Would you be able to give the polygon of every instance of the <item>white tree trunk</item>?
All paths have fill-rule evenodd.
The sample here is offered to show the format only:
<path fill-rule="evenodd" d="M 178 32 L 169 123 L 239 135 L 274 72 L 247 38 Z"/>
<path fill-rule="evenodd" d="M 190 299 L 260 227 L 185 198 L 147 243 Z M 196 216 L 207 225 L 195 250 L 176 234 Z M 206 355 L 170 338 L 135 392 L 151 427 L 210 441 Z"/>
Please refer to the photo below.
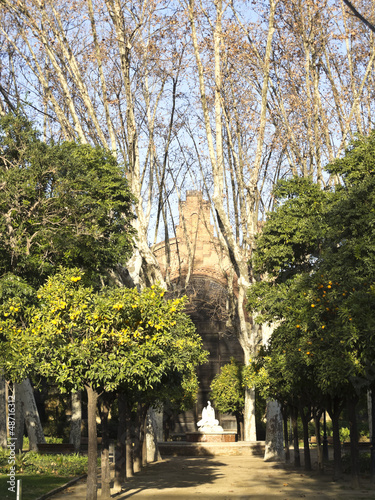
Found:
<path fill-rule="evenodd" d="M 269 77 L 276 2 L 271 0 L 266 52 L 262 66 L 263 72 L 261 114 L 260 124 L 257 136 L 257 150 L 255 158 L 255 163 L 251 170 L 246 191 L 249 197 L 246 210 L 242 215 L 247 222 L 247 231 L 243 225 L 244 234 L 242 246 L 233 232 L 233 225 L 226 204 L 228 193 L 225 189 L 224 160 L 222 128 L 224 112 L 223 99 L 223 77 L 222 70 L 224 53 L 222 44 L 223 38 L 222 24 L 223 16 L 228 4 L 223 5 L 221 0 L 215 1 L 216 15 L 215 22 L 211 22 L 214 56 L 214 86 L 213 90 L 214 102 L 213 116 L 211 116 L 212 104 L 205 93 L 209 83 L 205 77 L 205 68 L 201 55 L 197 29 L 199 25 L 197 21 L 197 6 L 194 0 L 189 0 L 187 5 L 191 31 L 191 36 L 197 69 L 197 73 L 208 151 L 212 173 L 214 191 L 212 199 L 215 210 L 219 228 L 219 237 L 230 258 L 234 271 L 237 276 L 238 292 L 235 301 L 238 320 L 236 327 L 238 339 L 244 352 L 245 364 L 249 363 L 251 357 L 255 355 L 255 348 L 257 337 L 257 330 L 252 327 L 244 311 L 247 291 L 252 281 L 247 263 L 251 256 L 257 225 L 257 184 L 259 179 L 265 131 L 267 120 L 267 99 L 269 83 Z M 244 441 L 256 441 L 255 408 L 255 393 L 250 387 L 245 394 L 244 427 Z M 245 193 L 241 192 L 238 197 L 243 197 Z M 213 117 L 216 123 L 213 128 Z M 243 180 L 242 174 L 239 180 Z"/>
<path fill-rule="evenodd" d="M 81 423 L 82 419 L 81 398 L 81 391 L 72 392 L 71 397 L 71 411 L 72 413 L 71 418 L 71 422 L 69 442 L 74 445 L 75 451 L 77 453 L 79 452 L 81 443 Z"/>
<path fill-rule="evenodd" d="M 157 442 L 162 442 L 163 440 L 163 417 L 164 411 L 154 410 L 155 423 L 156 427 L 156 436 Z"/>
<path fill-rule="evenodd" d="M 245 397 L 244 420 L 244 441 L 257 441 L 256 429 L 255 408 L 255 390 L 247 388 L 245 390 Z"/>
<path fill-rule="evenodd" d="M 3 449 L 7 447 L 7 411 L 6 390 L 6 383 L 4 378 L 0 378 L 0 445 Z"/>
<path fill-rule="evenodd" d="M 264 461 L 283 461 L 285 458 L 285 453 L 283 439 L 283 422 L 280 405 L 277 401 L 269 400 L 267 404 L 266 441 Z"/>
<path fill-rule="evenodd" d="M 155 413 L 154 409 L 150 408 L 147 413 L 146 420 L 147 418 L 146 434 L 145 439 L 146 437 L 147 462 L 153 462 L 161 460 L 161 456 L 159 452 L 157 441 L 157 425 Z"/>
<path fill-rule="evenodd" d="M 283 420 L 280 406 L 278 402 L 269 400 L 267 403 L 266 414 L 266 444 L 264 460 L 268 461 L 277 460 L 284 460 L 285 458 L 283 427 Z M 266 324 L 262 324 L 262 343 L 266 347 L 271 337 L 276 324 Z"/>
<path fill-rule="evenodd" d="M 29 438 L 29 442 L 30 450 L 37 451 L 37 443 L 45 443 L 45 439 L 38 412 L 34 396 L 34 392 L 29 379 L 25 379 L 22 383 L 18 385 L 20 397 L 23 404 L 27 434 Z"/>

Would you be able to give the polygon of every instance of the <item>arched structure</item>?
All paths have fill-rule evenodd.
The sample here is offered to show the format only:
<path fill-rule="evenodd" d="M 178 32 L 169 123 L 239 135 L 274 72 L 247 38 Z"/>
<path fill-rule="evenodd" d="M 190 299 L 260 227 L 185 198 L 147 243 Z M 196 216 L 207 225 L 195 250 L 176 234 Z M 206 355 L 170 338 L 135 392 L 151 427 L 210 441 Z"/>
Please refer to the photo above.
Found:
<path fill-rule="evenodd" d="M 230 327 L 230 312 L 228 306 L 228 288 L 236 288 L 236 283 L 232 276 L 230 262 L 219 241 L 214 235 L 214 228 L 210 221 L 210 205 L 199 191 L 187 191 L 186 200 L 180 204 L 179 223 L 175 231 L 176 237 L 156 245 L 153 250 L 172 293 L 187 295 L 190 299 L 187 310 L 203 340 L 204 347 L 210 352 L 208 364 L 199 367 L 200 390 L 196 410 L 184 415 L 176 422 L 175 431 L 180 432 L 195 430 L 195 424 L 203 407 L 209 398 L 210 385 L 214 377 L 219 371 L 220 367 L 229 362 L 231 357 L 243 361 L 243 353 L 234 331 Z M 220 422 L 224 429 L 236 429 L 235 417 L 219 415 Z"/>

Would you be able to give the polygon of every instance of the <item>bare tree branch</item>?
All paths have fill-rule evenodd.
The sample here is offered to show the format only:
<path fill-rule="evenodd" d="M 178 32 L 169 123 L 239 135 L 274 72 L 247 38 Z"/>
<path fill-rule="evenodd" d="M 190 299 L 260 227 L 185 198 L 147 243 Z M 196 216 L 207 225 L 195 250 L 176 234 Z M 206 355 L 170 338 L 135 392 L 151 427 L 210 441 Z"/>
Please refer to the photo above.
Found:
<path fill-rule="evenodd" d="M 375 33 L 375 26 L 371 23 L 357 11 L 357 10 L 352 4 L 349 0 L 343 0 L 344 2 L 347 6 L 353 13 L 355 17 L 356 17 L 372 31 Z"/>

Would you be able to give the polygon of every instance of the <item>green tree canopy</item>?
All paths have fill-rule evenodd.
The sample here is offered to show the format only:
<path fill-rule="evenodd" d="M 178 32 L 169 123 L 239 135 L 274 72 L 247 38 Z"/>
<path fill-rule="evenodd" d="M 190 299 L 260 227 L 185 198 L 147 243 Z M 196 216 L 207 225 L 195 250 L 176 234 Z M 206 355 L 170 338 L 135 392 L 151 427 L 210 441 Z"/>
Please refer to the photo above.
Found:
<path fill-rule="evenodd" d="M 79 269 L 62 269 L 38 289 L 35 305 L 14 296 L 3 303 L 0 309 L 0 326 L 2 337 L 7 341 L 0 344 L 3 371 L 14 381 L 21 380 L 28 374 L 33 373 L 46 377 L 59 387 L 61 391 L 86 389 L 88 398 L 89 460 L 88 482 L 90 491 L 96 489 L 96 404 L 99 393 L 120 390 L 127 393 L 131 402 L 149 400 L 151 391 L 155 390 L 158 397 L 168 397 L 168 387 L 174 397 L 179 384 L 181 394 L 190 397 L 192 387 L 196 387 L 195 366 L 206 361 L 207 354 L 202 347 L 202 341 L 189 317 L 183 313 L 185 299 L 164 300 L 164 290 L 156 286 L 142 290 L 123 288 L 104 288 L 99 291 L 83 284 L 83 275 Z"/>
<path fill-rule="evenodd" d="M 82 274 L 78 269 L 68 270 L 63 269 L 44 284 L 38 291 L 38 303 L 24 313 L 29 321 L 23 326 L 18 323 L 16 329 L 12 318 L 23 310 L 21 301 L 3 311 L 4 331 L 8 320 L 7 336 L 9 353 L 6 357 L 6 370 L 13 380 L 22 379 L 31 371 L 53 379 L 62 390 L 82 388 L 88 384 L 97 389 L 112 391 L 122 386 L 130 390 L 145 390 L 155 387 L 160 383 L 168 384 L 168 377 L 175 373 L 191 373 L 197 364 L 205 361 L 205 353 L 202 349 L 201 341 L 191 321 L 183 312 L 184 299 L 164 300 L 164 291 L 156 286 L 139 292 L 135 289 L 119 288 L 105 288 L 99 292 L 82 284 Z"/>
<path fill-rule="evenodd" d="M 216 375 L 211 384 L 211 398 L 213 399 L 216 409 L 222 413 L 229 413 L 235 416 L 237 421 L 237 432 L 240 440 L 243 440 L 243 417 L 245 402 L 245 384 L 243 378 L 244 364 L 231 357 L 231 362 L 220 368 L 220 373 Z"/>
<path fill-rule="evenodd" d="M 243 370 L 243 363 L 241 363 L 232 358 L 230 362 L 222 367 L 219 374 L 215 376 L 211 384 L 211 397 L 215 403 L 216 408 L 220 413 L 242 414 L 244 409 L 245 393 L 242 374 Z"/>
<path fill-rule="evenodd" d="M 259 322 L 274 322 L 275 328 L 265 356 L 269 370 L 267 379 L 272 386 L 272 378 L 279 381 L 273 389 L 275 398 L 278 394 L 277 387 L 288 387 L 291 393 L 296 394 L 298 381 L 309 387 L 312 383 L 324 394 L 341 395 L 372 383 L 374 368 L 373 364 L 375 343 L 374 330 L 375 237 L 374 230 L 375 192 L 375 134 L 358 138 L 347 151 L 345 157 L 328 166 L 327 171 L 343 181 L 335 189 L 323 190 L 308 180 L 294 179 L 282 182 L 276 190 L 280 205 L 270 216 L 258 241 L 255 262 L 255 270 L 263 279 L 250 289 L 249 308 L 257 313 Z M 305 375 L 312 377 L 308 384 Z"/>
<path fill-rule="evenodd" d="M 60 265 L 71 267 L 77 266 L 86 271 L 86 278 L 97 279 L 118 263 L 124 263 L 131 253 L 131 243 L 134 232 L 131 227 L 133 198 L 130 192 L 124 173 L 110 152 L 101 148 L 69 142 L 58 144 L 42 142 L 30 123 L 23 116 L 10 114 L 0 118 L 0 274 L 11 273 L 26 279 L 30 283 L 37 287 Z"/>

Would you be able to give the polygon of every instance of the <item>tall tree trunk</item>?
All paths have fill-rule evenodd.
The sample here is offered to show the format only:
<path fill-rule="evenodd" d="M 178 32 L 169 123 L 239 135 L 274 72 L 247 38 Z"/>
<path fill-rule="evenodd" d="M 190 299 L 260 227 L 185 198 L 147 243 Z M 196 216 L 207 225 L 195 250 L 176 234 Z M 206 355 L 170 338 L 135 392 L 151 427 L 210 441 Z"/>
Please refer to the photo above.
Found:
<path fill-rule="evenodd" d="M 272 41 L 274 30 L 274 18 L 276 3 L 271 0 L 270 7 L 267 43 L 262 67 L 263 73 L 260 125 L 257 135 L 257 149 L 254 163 L 251 169 L 245 194 L 242 190 L 238 197 L 248 197 L 247 213 L 242 215 L 248 223 L 242 226 L 244 243 L 241 247 L 237 242 L 225 203 L 226 195 L 224 191 L 225 180 L 224 175 L 225 169 L 223 147 L 223 120 L 224 116 L 223 103 L 223 76 L 222 72 L 223 64 L 223 36 L 222 23 L 225 10 L 228 5 L 223 6 L 222 0 L 216 0 L 215 5 L 215 19 L 211 24 L 212 33 L 214 84 L 212 90 L 214 96 L 212 105 L 207 98 L 205 73 L 197 31 L 199 25 L 196 21 L 199 7 L 194 0 L 187 0 L 187 6 L 191 31 L 191 36 L 197 68 L 200 98 L 204 122 L 208 153 L 210 160 L 214 190 L 212 198 L 219 229 L 218 233 L 221 243 L 228 253 L 233 269 L 237 276 L 238 289 L 236 294 L 229 290 L 229 297 L 236 306 L 237 323 L 236 328 L 238 337 L 244 352 L 244 360 L 246 365 L 255 352 L 257 330 L 253 328 L 244 312 L 244 305 L 246 301 L 246 294 L 252 280 L 247 263 L 251 257 L 250 253 L 254 245 L 258 212 L 256 208 L 257 192 L 266 124 L 270 64 L 272 53 Z M 256 441 L 255 409 L 255 391 L 251 388 L 245 388 L 244 435 L 245 441 Z M 213 117 L 211 117 L 211 108 L 213 108 Z"/>
<path fill-rule="evenodd" d="M 329 406 L 328 404 L 327 410 L 331 418 L 332 424 L 333 433 L 334 463 L 334 467 L 333 480 L 336 481 L 340 479 L 342 475 L 341 451 L 341 447 L 339 429 L 339 420 L 340 416 L 343 406 L 343 402 L 336 398 L 329 401 Z"/>
<path fill-rule="evenodd" d="M 140 437 L 141 443 L 142 455 L 141 453 L 142 461 L 141 466 L 143 467 L 148 464 L 147 463 L 147 438 L 146 440 L 147 432 L 147 414 L 148 408 L 149 407 L 145 406 L 143 414 L 142 413 L 141 428 Z"/>
<path fill-rule="evenodd" d="M 320 419 L 322 415 L 322 411 L 316 411 L 314 408 L 314 421 L 315 431 L 316 441 L 318 460 L 318 467 L 320 472 L 323 472 L 324 467 L 323 464 L 323 453 L 320 430 Z"/>
<path fill-rule="evenodd" d="M 266 433 L 266 443 L 264 461 L 283 461 L 285 458 L 285 453 L 283 439 L 283 423 L 280 405 L 277 401 L 270 401 L 267 402 Z"/>
<path fill-rule="evenodd" d="M 305 466 L 305 470 L 310 471 L 312 467 L 311 466 L 311 460 L 309 444 L 309 439 L 308 424 L 310 419 L 311 413 L 310 408 L 305 414 L 303 406 L 300 409 L 300 414 L 303 426 L 304 438 L 304 454 Z"/>
<path fill-rule="evenodd" d="M 0 377 L 0 446 L 5 449 L 7 448 L 7 410 L 8 402 L 15 405 L 15 400 L 11 399 L 6 400 L 6 382 L 4 378 Z M 9 417 L 15 418 L 15 414 L 11 414 Z"/>
<path fill-rule="evenodd" d="M 145 416 L 144 412 L 145 406 L 141 403 L 137 403 L 137 409 L 134 430 L 134 445 L 133 449 L 134 471 L 135 473 L 140 471 L 142 467 L 142 453 L 143 449 L 142 434 L 142 430 L 144 427 L 144 416 Z"/>
<path fill-rule="evenodd" d="M 25 422 L 24 419 L 24 405 L 21 398 L 20 391 L 20 384 L 13 383 L 13 394 L 15 398 L 16 407 L 15 418 L 15 429 L 16 445 L 15 449 L 16 453 L 22 452 Z"/>
<path fill-rule="evenodd" d="M 285 459 L 288 464 L 290 461 L 290 451 L 289 442 L 288 421 L 288 415 L 287 408 L 284 406 L 282 411 L 283 419 L 284 436 L 285 448 Z"/>
<path fill-rule="evenodd" d="M 373 382 L 372 387 L 370 392 L 369 390 L 371 402 L 369 403 L 371 404 L 369 414 L 370 435 L 371 441 L 371 456 L 370 473 L 371 483 L 374 484 L 375 482 L 375 385 Z"/>
<path fill-rule="evenodd" d="M 243 413 L 241 412 L 236 412 L 235 415 L 236 419 L 237 431 L 237 437 L 238 441 L 243 441 Z"/>
<path fill-rule="evenodd" d="M 359 463 L 358 434 L 358 430 L 356 410 L 357 405 L 359 400 L 358 396 L 354 395 L 348 399 L 348 411 L 350 430 L 350 439 L 351 461 L 351 482 L 353 488 L 360 488 L 359 481 Z"/>
<path fill-rule="evenodd" d="M 243 420 L 244 432 L 244 441 L 256 441 L 257 439 L 256 427 L 255 408 L 256 401 L 255 400 L 256 396 L 254 388 L 245 387 L 245 400 Z M 242 349 L 244 350 L 244 362 L 247 366 L 250 362 L 253 351 L 247 344 L 248 343 L 244 344 L 239 338 Z M 252 337 L 254 334 L 252 332 Z"/>
<path fill-rule="evenodd" d="M 164 409 L 163 418 L 163 441 L 167 442 L 169 440 L 171 429 L 172 429 L 173 415 L 169 410 L 165 411 Z M 197 421 L 197 419 L 194 420 Z"/>
<path fill-rule="evenodd" d="M 87 385 L 86 388 L 88 399 L 87 409 L 88 413 L 88 464 L 87 487 L 86 500 L 97 500 L 97 430 L 96 415 L 98 394 L 91 386 Z"/>
<path fill-rule="evenodd" d="M 256 441 L 257 439 L 256 431 L 255 408 L 255 390 L 251 388 L 245 388 L 245 396 L 244 419 L 244 441 Z"/>
<path fill-rule="evenodd" d="M 110 498 L 110 475 L 109 452 L 109 439 L 108 418 L 110 407 L 109 403 L 104 397 L 100 407 L 101 429 L 102 444 L 101 447 L 101 498 L 106 500 Z"/>
<path fill-rule="evenodd" d="M 132 443 L 132 435 L 131 430 L 132 428 L 131 409 L 128 401 L 125 400 L 124 403 L 125 414 L 126 430 L 125 440 L 126 454 L 126 478 L 130 478 L 134 476 L 133 462 Z"/>
<path fill-rule="evenodd" d="M 72 412 L 71 421 L 69 442 L 74 445 L 75 452 L 79 454 L 81 443 L 81 426 L 82 418 L 81 395 L 81 391 L 71 392 L 71 414 Z"/>
<path fill-rule="evenodd" d="M 30 450 L 37 451 L 37 443 L 45 443 L 45 439 L 36 404 L 33 389 L 29 379 L 25 379 L 22 383 L 17 386 L 23 406 L 25 422 L 29 441 Z"/>
<path fill-rule="evenodd" d="M 147 412 L 146 419 L 146 458 L 147 462 L 153 462 L 161 460 L 161 456 L 159 452 L 158 443 L 159 440 L 163 440 L 163 417 L 162 412 L 156 412 L 153 408 L 149 408 Z"/>
<path fill-rule="evenodd" d="M 300 457 L 299 443 L 298 428 L 298 408 L 296 407 L 291 407 L 291 416 L 293 432 L 293 436 L 294 456 L 294 464 L 297 468 L 301 466 Z"/>
<path fill-rule="evenodd" d="M 126 476 L 126 431 L 125 398 L 126 398 L 125 393 L 119 392 L 118 397 L 118 404 L 119 420 L 117 434 L 117 439 L 115 451 L 115 472 L 114 489 L 115 493 L 120 492 L 122 488 L 122 484 L 125 480 Z"/>
<path fill-rule="evenodd" d="M 145 467 L 147 464 L 147 437 L 146 439 L 147 433 L 147 414 L 143 420 L 142 431 L 141 430 L 142 438 L 141 442 L 142 446 L 142 467 Z"/>
<path fill-rule="evenodd" d="M 367 401 L 368 417 L 369 435 L 370 443 L 372 440 L 373 434 L 372 430 L 373 412 L 373 408 L 372 403 L 373 399 L 372 394 L 373 394 L 372 390 L 368 390 L 367 393 Z"/>

